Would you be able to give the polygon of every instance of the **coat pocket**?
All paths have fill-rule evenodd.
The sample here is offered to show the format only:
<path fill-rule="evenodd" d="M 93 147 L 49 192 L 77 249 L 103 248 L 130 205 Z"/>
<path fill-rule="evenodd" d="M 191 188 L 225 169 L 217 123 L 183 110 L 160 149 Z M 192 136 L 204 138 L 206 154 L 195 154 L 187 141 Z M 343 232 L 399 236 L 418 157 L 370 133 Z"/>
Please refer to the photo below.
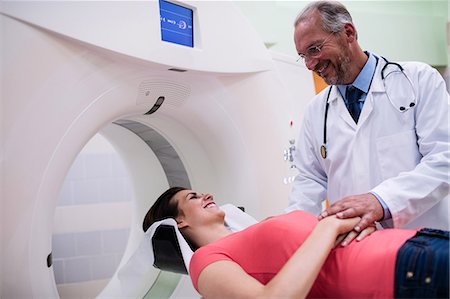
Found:
<path fill-rule="evenodd" d="M 408 130 L 410 131 L 405 131 L 395 134 L 378 138 L 376 143 L 378 159 L 379 160 L 382 179 L 387 179 L 398 175 L 399 173 L 413 170 L 420 161 L 421 157 L 422 157 L 419 151 L 415 130 Z"/>

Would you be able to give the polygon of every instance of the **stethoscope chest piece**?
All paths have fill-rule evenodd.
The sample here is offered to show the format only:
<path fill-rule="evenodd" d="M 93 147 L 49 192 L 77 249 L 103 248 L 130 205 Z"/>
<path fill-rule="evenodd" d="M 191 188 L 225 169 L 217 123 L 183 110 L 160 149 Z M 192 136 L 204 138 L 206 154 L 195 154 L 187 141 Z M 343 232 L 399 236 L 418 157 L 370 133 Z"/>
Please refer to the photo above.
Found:
<path fill-rule="evenodd" d="M 324 143 L 320 148 L 320 152 L 323 159 L 326 159 L 327 155 L 327 151 L 326 146 Z"/>

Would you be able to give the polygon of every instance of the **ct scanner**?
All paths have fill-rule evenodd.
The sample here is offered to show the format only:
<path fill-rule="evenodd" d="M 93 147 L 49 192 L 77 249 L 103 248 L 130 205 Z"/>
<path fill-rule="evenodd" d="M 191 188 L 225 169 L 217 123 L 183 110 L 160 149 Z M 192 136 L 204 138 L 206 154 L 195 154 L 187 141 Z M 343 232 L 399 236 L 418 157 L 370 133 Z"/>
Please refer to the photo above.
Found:
<path fill-rule="evenodd" d="M 285 208 L 290 187 L 288 182 L 294 171 L 283 158 L 283 152 L 289 154 L 289 140 L 295 139 L 304 104 L 314 93 L 313 76 L 305 68 L 295 63 L 295 59 L 268 51 L 247 20 L 231 2 L 171 1 L 192 11 L 193 47 L 161 40 L 160 1 L 123 2 L 119 1 L 103 2 L 45 2 L 35 1 L 25 2 L 3 1 L 1 7 L 2 47 L 1 191 L 1 298 L 58 298 L 51 260 L 53 220 L 58 193 L 65 176 L 76 156 L 91 137 L 100 132 L 117 147 L 131 172 L 136 196 L 133 204 L 131 232 L 124 259 L 131 254 L 142 235 L 141 221 L 152 201 L 168 186 L 183 184 L 196 190 L 214 193 L 219 202 L 244 206 L 249 214 L 261 218 L 279 213 Z M 189 280 L 179 277 L 169 297 L 185 296 L 190 288 Z M 143 140 L 148 145 L 147 153 L 157 156 L 160 165 L 146 168 L 145 150 L 140 149 Z M 147 289 L 158 287 L 159 270 L 148 276 Z M 159 148 L 170 148 L 164 157 L 158 155 Z"/>

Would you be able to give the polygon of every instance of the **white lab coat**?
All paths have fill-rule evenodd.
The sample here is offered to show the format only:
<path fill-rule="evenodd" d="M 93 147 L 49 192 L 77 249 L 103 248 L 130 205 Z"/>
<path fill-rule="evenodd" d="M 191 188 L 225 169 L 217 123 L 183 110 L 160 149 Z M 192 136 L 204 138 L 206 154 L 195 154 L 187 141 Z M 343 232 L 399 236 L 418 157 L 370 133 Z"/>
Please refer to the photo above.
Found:
<path fill-rule="evenodd" d="M 436 70 L 425 64 L 416 62 L 401 63 L 414 86 L 417 100 L 415 107 L 403 113 L 399 112 L 398 105 L 409 105 L 410 99 L 406 100 L 395 94 L 390 95 L 396 107 L 389 101 L 381 76 L 381 69 L 386 63 L 380 58 L 357 125 L 353 121 L 337 88 L 333 85 L 329 99 L 329 107 L 327 125 L 327 159 L 321 159 L 320 148 L 323 142 L 325 103 L 330 86 L 316 96 L 309 104 L 304 116 L 296 148 L 294 162 L 299 171 L 294 181 L 287 210 L 302 209 L 318 215 L 322 209 L 322 202 L 327 196 L 330 204 L 346 196 L 365 193 L 373 191 L 383 199 L 392 213 L 392 221 L 385 221 L 381 224 L 385 227 L 431 227 L 449 230 L 449 172 L 450 168 L 449 131 L 449 108 L 450 98 L 442 77 Z M 411 86 L 403 79 L 404 84 L 396 83 L 398 92 Z"/>

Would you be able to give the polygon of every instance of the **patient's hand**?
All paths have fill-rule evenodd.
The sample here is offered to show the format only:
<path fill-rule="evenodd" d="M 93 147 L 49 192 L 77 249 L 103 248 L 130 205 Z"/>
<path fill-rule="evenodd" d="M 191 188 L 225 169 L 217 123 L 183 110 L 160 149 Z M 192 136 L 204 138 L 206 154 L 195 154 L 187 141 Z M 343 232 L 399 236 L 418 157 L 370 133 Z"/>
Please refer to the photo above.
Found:
<path fill-rule="evenodd" d="M 370 225 L 360 232 L 356 232 L 354 229 L 355 225 L 361 221 L 361 217 L 345 218 L 339 218 L 335 215 L 331 215 L 324 218 L 317 224 L 325 227 L 333 229 L 336 233 L 337 238 L 334 244 L 334 248 L 339 245 L 346 246 L 356 237 L 356 240 L 359 241 L 369 235 L 376 230 L 375 224 Z"/>
<path fill-rule="evenodd" d="M 376 230 L 376 227 L 374 223 L 372 226 L 370 226 L 366 227 L 363 231 L 359 232 L 357 232 L 353 230 L 347 233 L 348 234 L 343 234 L 339 235 L 335 243 L 335 247 L 339 245 L 344 246 L 344 247 L 351 243 L 356 237 L 356 241 L 360 241 L 371 234 Z"/>
<path fill-rule="evenodd" d="M 346 235 L 347 233 L 352 231 L 355 225 L 359 222 L 361 218 L 360 217 L 356 217 L 343 219 L 337 218 L 335 214 L 331 216 L 327 217 L 318 223 L 318 225 L 326 227 L 327 229 L 331 229 L 336 233 L 336 237 L 340 235 Z"/>
<path fill-rule="evenodd" d="M 335 215 L 339 218 L 348 218 L 357 216 L 361 216 L 361 221 L 355 225 L 354 232 L 350 233 L 344 240 L 342 244 L 344 246 L 351 242 L 356 236 L 358 241 L 369 235 L 375 230 L 374 225 L 375 221 L 380 221 L 383 217 L 383 209 L 381 205 L 374 195 L 370 193 L 348 196 L 336 202 L 318 216 L 320 221 L 331 215 Z"/>

